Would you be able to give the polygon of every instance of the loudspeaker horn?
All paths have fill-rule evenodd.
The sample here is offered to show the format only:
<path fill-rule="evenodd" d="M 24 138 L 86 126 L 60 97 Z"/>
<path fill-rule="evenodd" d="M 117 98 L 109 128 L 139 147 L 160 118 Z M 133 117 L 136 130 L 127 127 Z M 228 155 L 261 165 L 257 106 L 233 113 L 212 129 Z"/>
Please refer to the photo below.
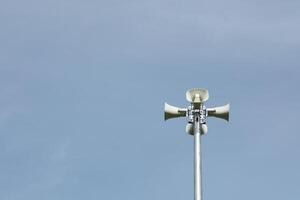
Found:
<path fill-rule="evenodd" d="M 167 120 L 171 118 L 184 117 L 186 116 L 187 111 L 188 110 L 184 108 L 180 108 L 170 105 L 166 103 L 164 105 L 164 119 Z"/>
<path fill-rule="evenodd" d="M 189 123 L 186 125 L 186 132 L 191 135 L 194 135 L 194 131 L 193 124 Z M 207 125 L 205 124 L 200 124 L 200 132 L 202 135 L 207 133 L 208 129 Z"/>
<path fill-rule="evenodd" d="M 191 135 L 195 134 L 193 132 L 193 124 L 189 123 L 186 125 L 186 133 L 190 134 Z"/>
<path fill-rule="evenodd" d="M 194 88 L 196 89 L 191 89 L 186 92 L 186 98 L 188 102 L 193 103 L 201 103 L 207 101 L 209 99 L 209 95 L 208 90 L 199 88 Z"/>
<path fill-rule="evenodd" d="M 229 116 L 230 104 L 226 104 L 226 105 L 218 107 L 212 108 L 207 108 L 208 116 L 209 117 L 215 117 L 223 119 L 227 121 L 229 121 Z"/>

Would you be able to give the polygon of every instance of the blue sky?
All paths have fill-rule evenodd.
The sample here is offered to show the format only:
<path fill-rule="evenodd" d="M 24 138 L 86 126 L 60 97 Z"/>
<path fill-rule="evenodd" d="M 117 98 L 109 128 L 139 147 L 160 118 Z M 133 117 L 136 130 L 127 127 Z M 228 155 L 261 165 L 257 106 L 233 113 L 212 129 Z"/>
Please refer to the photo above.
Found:
<path fill-rule="evenodd" d="M 0 199 L 7 200 L 62 200 L 100 199 L 107 200 L 123 199 L 128 200 L 193 199 L 193 138 L 185 133 L 186 119 L 163 120 L 163 102 L 183 107 L 188 105 L 185 99 L 185 91 L 190 88 L 199 87 L 207 88 L 210 92 L 209 107 L 231 103 L 230 123 L 217 119 L 208 119 L 209 133 L 203 137 L 203 171 L 204 199 L 268 199 L 277 200 L 281 199 L 298 200 L 300 195 L 299 187 L 300 181 L 300 139 L 298 128 L 299 105 L 300 41 L 300 2 L 291 0 L 283 1 L 218 0 L 186 1 L 179 0 L 129 1 L 112 0 L 108 1 L 27 0 L 0 0 Z"/>

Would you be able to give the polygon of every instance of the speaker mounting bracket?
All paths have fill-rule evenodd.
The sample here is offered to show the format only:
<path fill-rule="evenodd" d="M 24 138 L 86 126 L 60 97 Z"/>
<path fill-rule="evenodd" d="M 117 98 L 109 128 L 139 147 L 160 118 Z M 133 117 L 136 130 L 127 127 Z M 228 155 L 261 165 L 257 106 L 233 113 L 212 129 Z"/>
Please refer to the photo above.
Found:
<path fill-rule="evenodd" d="M 195 107 L 192 103 L 189 107 L 188 105 L 187 113 L 187 117 L 188 123 L 192 123 L 191 124 L 196 120 L 199 120 L 201 125 L 206 123 L 206 121 L 208 115 L 206 107 L 205 108 L 204 104 L 200 104 L 200 106 L 199 108 L 195 108 Z"/>

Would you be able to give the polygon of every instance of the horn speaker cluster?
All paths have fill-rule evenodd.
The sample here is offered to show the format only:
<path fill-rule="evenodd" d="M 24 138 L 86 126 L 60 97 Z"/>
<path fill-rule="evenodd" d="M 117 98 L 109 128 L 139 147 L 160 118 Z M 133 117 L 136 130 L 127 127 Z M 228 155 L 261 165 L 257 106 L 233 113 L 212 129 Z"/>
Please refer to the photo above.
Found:
<path fill-rule="evenodd" d="M 222 119 L 229 121 L 229 115 L 230 105 L 228 104 L 222 106 L 210 108 L 205 108 L 204 103 L 205 102 L 209 99 L 209 95 L 208 90 L 200 88 L 194 88 L 196 89 L 191 89 L 186 92 L 186 97 L 187 101 L 191 104 L 188 108 L 181 108 L 174 106 L 170 105 L 167 103 L 164 104 L 164 119 L 167 120 L 172 118 L 185 117 L 189 117 L 190 112 L 194 112 L 196 110 L 200 110 L 201 114 L 204 118 L 209 117 L 214 117 Z M 186 132 L 192 135 L 193 135 L 193 123 L 189 122 L 186 126 Z M 202 122 L 204 123 L 201 123 L 200 130 L 202 134 L 206 133 L 208 128 L 207 127 L 206 122 Z"/>

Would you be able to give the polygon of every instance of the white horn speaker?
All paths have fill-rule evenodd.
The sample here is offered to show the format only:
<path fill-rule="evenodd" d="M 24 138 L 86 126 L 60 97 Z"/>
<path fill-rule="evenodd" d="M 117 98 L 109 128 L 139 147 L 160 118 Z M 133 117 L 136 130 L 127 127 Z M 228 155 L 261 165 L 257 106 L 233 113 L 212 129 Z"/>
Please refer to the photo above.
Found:
<path fill-rule="evenodd" d="M 201 124 L 200 126 L 200 130 L 201 134 L 206 134 L 208 130 L 208 126 L 205 124 Z"/>
<path fill-rule="evenodd" d="M 166 103 L 164 105 L 164 119 L 167 120 L 171 118 L 184 117 L 186 116 L 187 109 L 183 108 L 179 108 L 174 106 L 172 106 Z"/>
<path fill-rule="evenodd" d="M 191 134 L 189 135 L 193 135 L 193 124 L 189 123 L 186 125 L 186 133 Z"/>
<path fill-rule="evenodd" d="M 195 135 L 194 134 L 193 124 L 189 123 L 186 125 L 186 132 L 191 135 Z M 202 135 L 207 133 L 208 129 L 207 125 L 205 124 L 201 124 L 200 127 L 200 132 Z"/>
<path fill-rule="evenodd" d="M 229 116 L 230 104 L 226 104 L 226 105 L 218 107 L 212 108 L 207 108 L 208 116 L 209 117 L 215 117 L 223 119 L 227 121 L 229 121 Z"/>
<path fill-rule="evenodd" d="M 199 88 L 194 88 L 196 89 L 191 89 L 186 92 L 186 98 L 188 102 L 193 103 L 199 103 L 207 101 L 209 99 L 209 95 L 208 90 Z"/>

